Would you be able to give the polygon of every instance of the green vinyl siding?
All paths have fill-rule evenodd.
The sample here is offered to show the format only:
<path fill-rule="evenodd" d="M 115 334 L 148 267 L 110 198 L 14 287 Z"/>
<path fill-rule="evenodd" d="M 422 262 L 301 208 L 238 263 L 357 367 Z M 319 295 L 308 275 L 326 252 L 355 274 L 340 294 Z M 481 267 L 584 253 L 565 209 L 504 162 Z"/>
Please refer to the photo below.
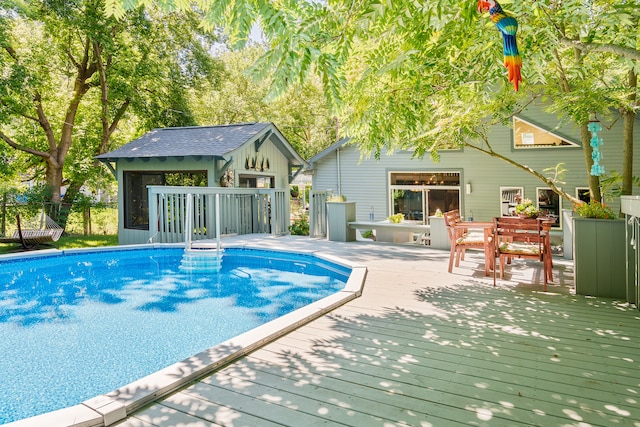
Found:
<path fill-rule="evenodd" d="M 430 158 L 412 159 L 410 152 L 399 151 L 389 155 L 383 153 L 379 160 L 360 152 L 356 144 L 349 144 L 327 153 L 313 162 L 313 190 L 330 189 L 337 193 L 339 188 L 348 201 L 356 203 L 356 220 L 366 220 L 373 205 L 377 220 L 383 220 L 391 211 L 389 192 L 389 173 L 401 171 L 460 171 L 461 213 L 466 217 L 473 215 L 474 220 L 487 221 L 500 214 L 500 187 L 524 187 L 524 198 L 536 199 L 536 188 L 549 187 L 533 175 L 506 162 L 468 147 L 462 150 L 444 150 L 440 152 L 440 162 L 434 163 Z M 505 126 L 494 126 L 489 132 L 489 142 L 495 151 L 546 176 L 554 176 L 557 167 L 566 171 L 559 176 L 559 186 L 569 194 L 576 195 L 575 187 L 588 187 L 588 177 L 582 147 L 561 147 L 526 149 L 513 149 L 513 128 Z M 612 118 L 607 130 L 599 134 L 605 140 L 602 148 L 603 162 L 607 172 L 622 171 L 622 119 L 614 122 Z M 580 142 L 580 131 L 573 124 L 559 125 L 555 117 L 546 113 L 540 108 L 533 108 L 518 116 L 528 121 L 574 141 Z M 636 150 L 633 175 L 640 176 L 640 154 Z M 562 209 L 572 209 L 571 202 L 562 199 Z M 640 122 L 635 128 L 636 140 L 640 140 Z M 619 202 L 615 200 L 608 203 L 615 209 L 619 209 Z M 465 184 L 471 184 L 471 193 L 467 194 Z"/>

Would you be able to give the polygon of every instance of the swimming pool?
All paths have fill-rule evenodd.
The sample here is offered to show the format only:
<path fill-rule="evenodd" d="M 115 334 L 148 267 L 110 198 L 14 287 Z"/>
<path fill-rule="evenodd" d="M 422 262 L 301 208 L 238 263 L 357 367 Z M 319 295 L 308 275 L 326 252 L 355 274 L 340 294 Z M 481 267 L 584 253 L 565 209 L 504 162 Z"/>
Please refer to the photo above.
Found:
<path fill-rule="evenodd" d="M 344 290 L 352 269 L 343 263 L 313 255 L 237 248 L 226 248 L 220 264 L 201 272 L 179 269 L 183 248 L 144 248 L 117 250 L 55 252 L 44 257 L 30 257 L 0 262 L 0 355 L 0 424 L 85 402 L 95 402 L 94 396 L 110 394 L 109 403 L 140 393 L 141 386 L 131 393 L 131 384 L 197 356 L 193 369 L 177 380 L 177 384 L 213 367 L 207 360 L 230 352 L 210 351 L 225 342 L 231 350 L 249 351 L 250 347 L 236 339 L 292 313 L 319 300 L 332 300 L 322 305 L 329 307 L 334 303 L 330 296 Z M 125 402 L 118 406 L 118 412 L 139 406 L 149 396 L 157 396 L 159 392 L 146 384 L 142 400 L 134 396 L 138 403 Z M 163 383 L 159 387 L 165 391 L 171 388 Z"/>

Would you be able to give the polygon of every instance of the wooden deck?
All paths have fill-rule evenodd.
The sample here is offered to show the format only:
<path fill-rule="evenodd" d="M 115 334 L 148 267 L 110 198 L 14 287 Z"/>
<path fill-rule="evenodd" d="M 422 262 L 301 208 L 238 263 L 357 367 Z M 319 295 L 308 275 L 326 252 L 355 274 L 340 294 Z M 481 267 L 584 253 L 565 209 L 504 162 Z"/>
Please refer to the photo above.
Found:
<path fill-rule="evenodd" d="M 316 249 L 365 264 L 369 270 L 363 296 L 260 349 L 188 387 L 141 410 L 117 425 L 121 427 L 178 426 L 317 426 L 449 426 L 465 424 L 477 426 L 640 426 L 640 312 L 614 300 L 579 297 L 573 294 L 573 263 L 554 259 L 554 281 L 543 294 L 541 263 L 515 261 L 494 289 L 491 278 L 484 276 L 483 256 L 469 255 L 452 274 L 447 273 L 448 252 L 419 247 L 357 242 L 339 243 L 295 237 L 254 240 L 242 235 L 238 238 L 266 247 Z"/>

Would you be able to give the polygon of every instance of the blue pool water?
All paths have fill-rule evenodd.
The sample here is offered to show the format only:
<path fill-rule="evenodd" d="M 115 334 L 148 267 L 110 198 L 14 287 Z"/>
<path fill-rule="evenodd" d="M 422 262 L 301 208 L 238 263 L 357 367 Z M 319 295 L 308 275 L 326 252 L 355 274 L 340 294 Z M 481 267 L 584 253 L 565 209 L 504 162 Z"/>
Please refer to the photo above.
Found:
<path fill-rule="evenodd" d="M 109 392 L 312 302 L 341 290 L 345 284 L 351 269 L 310 256 L 244 249 L 225 249 L 220 270 L 204 273 L 186 272 L 179 269 L 183 249 L 169 248 L 86 252 L 0 262 L 0 424 L 77 404 L 89 398 Z"/>

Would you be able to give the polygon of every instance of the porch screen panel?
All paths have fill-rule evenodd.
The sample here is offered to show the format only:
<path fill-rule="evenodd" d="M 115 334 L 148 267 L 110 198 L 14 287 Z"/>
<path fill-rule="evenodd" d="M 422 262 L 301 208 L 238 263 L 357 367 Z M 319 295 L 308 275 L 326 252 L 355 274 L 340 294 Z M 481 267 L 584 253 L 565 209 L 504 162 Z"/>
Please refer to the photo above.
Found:
<path fill-rule="evenodd" d="M 126 172 L 124 175 L 124 185 L 125 193 L 124 198 L 125 228 L 147 230 L 149 229 L 149 211 L 147 185 L 164 185 L 164 178 L 162 173 L 136 172 Z"/>
<path fill-rule="evenodd" d="M 195 186 L 199 187 L 206 186 L 207 180 L 207 171 L 126 171 L 123 176 L 124 200 L 124 228 L 145 230 L 149 230 L 149 211 L 147 186 L 158 185 L 185 186 Z M 178 209 L 183 207 L 185 200 L 167 200 L 163 207 L 167 210 L 165 219 L 168 221 L 165 226 L 161 226 L 161 231 L 183 234 L 182 226 L 171 221 L 184 220 L 178 217 Z"/>

